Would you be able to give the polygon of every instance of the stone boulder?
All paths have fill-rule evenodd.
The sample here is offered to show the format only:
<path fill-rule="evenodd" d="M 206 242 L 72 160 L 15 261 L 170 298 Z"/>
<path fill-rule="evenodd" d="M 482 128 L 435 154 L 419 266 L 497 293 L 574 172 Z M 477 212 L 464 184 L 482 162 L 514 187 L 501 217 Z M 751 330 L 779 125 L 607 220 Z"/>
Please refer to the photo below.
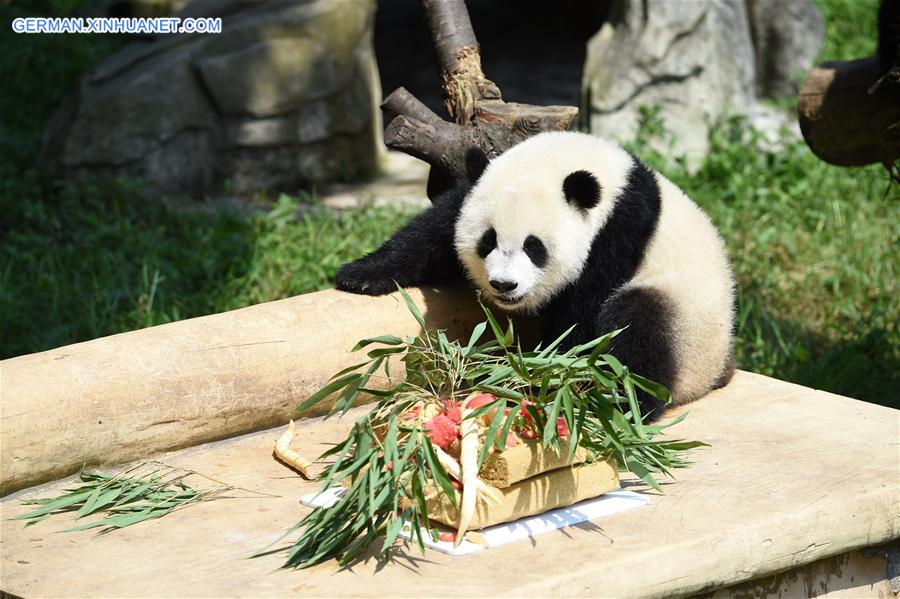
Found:
<path fill-rule="evenodd" d="M 51 121 L 45 139 L 45 156 L 68 172 L 136 176 L 153 182 L 161 191 L 199 196 L 223 189 L 239 195 L 265 190 L 273 191 L 368 176 L 375 170 L 380 149 L 380 86 L 372 46 L 374 0 L 271 0 L 266 2 L 193 0 L 178 16 L 222 16 L 223 33 L 170 35 L 133 43 L 100 64 L 81 81 L 78 91 Z"/>
<path fill-rule="evenodd" d="M 822 47 L 824 35 L 824 21 L 816 6 L 810 0 L 798 1 L 746 0 L 756 56 L 756 92 L 761 97 L 780 99 L 796 94 L 805 73 L 810 68 Z"/>
<path fill-rule="evenodd" d="M 709 130 L 716 121 L 727 115 L 766 116 L 759 122 L 764 128 L 772 122 L 770 112 L 757 104 L 757 89 L 781 96 L 796 69 L 810 66 L 821 42 L 821 30 L 806 37 L 802 51 L 787 42 L 789 28 L 783 21 L 795 13 L 808 20 L 819 13 L 809 0 L 782 2 L 755 0 L 756 29 L 764 56 L 758 59 L 754 44 L 748 6 L 744 0 L 693 0 L 689 2 L 674 2 L 663 0 L 612 0 L 608 19 L 589 43 L 582 84 L 582 115 L 592 132 L 621 141 L 633 140 L 646 108 L 659 108 L 658 116 L 671 135 L 673 154 L 686 156 L 689 164 L 694 164 L 707 153 Z M 769 68 L 761 84 L 756 64 L 777 63 L 779 68 Z M 792 24 L 791 30 L 806 25 Z"/>

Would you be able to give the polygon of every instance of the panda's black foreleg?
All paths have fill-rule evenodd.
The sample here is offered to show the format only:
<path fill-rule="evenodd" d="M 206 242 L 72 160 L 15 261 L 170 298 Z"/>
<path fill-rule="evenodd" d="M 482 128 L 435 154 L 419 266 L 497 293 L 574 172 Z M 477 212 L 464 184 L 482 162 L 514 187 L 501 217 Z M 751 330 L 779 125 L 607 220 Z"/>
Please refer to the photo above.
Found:
<path fill-rule="evenodd" d="M 616 292 L 604 303 L 595 322 L 594 337 L 625 327 L 628 327 L 612 340 L 610 352 L 633 372 L 663 385 L 671 389 L 676 373 L 674 340 L 672 334 L 672 310 L 666 296 L 658 290 L 647 287 L 633 287 Z M 652 421 L 661 417 L 665 408 L 663 402 L 639 389 L 637 396 L 644 421 Z"/>
<path fill-rule="evenodd" d="M 382 295 L 396 290 L 395 282 L 403 287 L 422 285 L 441 285 L 465 281 L 464 271 L 456 255 L 453 241 L 455 225 L 463 195 L 458 191 L 449 197 L 443 197 L 397 232 L 377 250 L 360 259 L 342 266 L 336 275 L 336 288 L 361 294 Z"/>

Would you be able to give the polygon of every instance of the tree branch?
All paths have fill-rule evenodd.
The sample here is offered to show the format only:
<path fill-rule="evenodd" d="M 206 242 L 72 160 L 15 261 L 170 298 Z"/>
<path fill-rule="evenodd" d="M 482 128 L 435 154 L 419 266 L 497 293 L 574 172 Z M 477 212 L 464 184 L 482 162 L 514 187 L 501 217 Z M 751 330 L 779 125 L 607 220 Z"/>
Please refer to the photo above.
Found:
<path fill-rule="evenodd" d="M 388 123 L 398 116 L 404 115 L 426 123 L 430 123 L 435 125 L 445 123 L 445 121 L 420 101 L 403 87 L 399 87 L 385 98 L 381 104 L 381 107 L 385 114 L 386 120 Z"/>
<path fill-rule="evenodd" d="M 390 122 L 384 133 L 384 141 L 389 147 L 397 149 L 437 167 L 443 168 L 449 171 L 457 178 L 465 174 L 464 170 L 460 171 L 457 167 L 458 163 L 454 156 L 454 149 L 466 143 L 466 133 L 463 127 L 444 121 L 437 123 L 421 121 L 401 114 Z"/>
<path fill-rule="evenodd" d="M 460 0 L 422 0 L 429 29 L 441 68 L 441 77 L 445 108 L 454 120 L 461 125 L 468 124 L 474 116 L 476 103 L 486 100 L 501 100 L 500 90 L 494 83 L 486 78 L 481 67 L 480 50 L 464 3 Z"/>
<path fill-rule="evenodd" d="M 466 174 L 466 153 L 473 147 L 480 147 L 490 159 L 526 138 L 542 131 L 569 129 L 577 117 L 578 108 L 554 106 L 545 107 L 503 102 L 499 88 L 482 72 L 479 47 L 463 0 L 422 0 L 428 26 L 440 65 L 444 104 L 454 123 L 443 120 L 402 87 L 391 93 L 382 103 L 388 125 L 384 133 L 386 145 L 428 162 L 432 167 L 429 177 L 427 193 L 433 200 Z"/>

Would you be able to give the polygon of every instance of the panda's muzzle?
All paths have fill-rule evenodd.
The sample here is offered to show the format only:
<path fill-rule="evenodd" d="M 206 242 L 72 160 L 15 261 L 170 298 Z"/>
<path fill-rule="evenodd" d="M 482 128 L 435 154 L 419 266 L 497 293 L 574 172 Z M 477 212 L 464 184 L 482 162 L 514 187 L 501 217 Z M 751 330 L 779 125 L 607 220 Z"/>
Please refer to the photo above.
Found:
<path fill-rule="evenodd" d="M 518 287 L 518 283 L 514 281 L 504 281 L 492 279 L 489 282 L 492 288 L 498 292 L 494 294 L 496 301 L 505 305 L 514 305 L 520 302 L 523 296 L 524 295 L 512 296 L 511 293 Z"/>
<path fill-rule="evenodd" d="M 494 297 L 497 302 L 505 305 L 512 306 L 520 303 L 524 296 L 524 295 L 515 296 L 513 297 L 505 295 L 495 294 Z"/>
<path fill-rule="evenodd" d="M 489 282 L 491 286 L 497 291 L 501 293 L 507 293 L 514 290 L 518 287 L 518 283 L 514 281 L 503 281 L 492 279 Z"/>

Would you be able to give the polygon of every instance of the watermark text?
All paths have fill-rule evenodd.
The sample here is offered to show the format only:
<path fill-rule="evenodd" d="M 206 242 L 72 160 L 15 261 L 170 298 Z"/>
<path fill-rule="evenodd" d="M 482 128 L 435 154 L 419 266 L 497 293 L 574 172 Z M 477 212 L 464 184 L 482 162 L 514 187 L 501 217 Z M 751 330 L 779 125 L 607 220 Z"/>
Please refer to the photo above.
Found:
<path fill-rule="evenodd" d="M 20 17 L 12 20 L 12 30 L 17 33 L 59 33 L 92 34 L 117 33 L 134 34 L 214 33 L 222 33 L 222 21 L 221 17 L 197 18 L 162 17 L 150 18 L 85 18 L 77 17 L 57 18 L 35 17 Z"/>

